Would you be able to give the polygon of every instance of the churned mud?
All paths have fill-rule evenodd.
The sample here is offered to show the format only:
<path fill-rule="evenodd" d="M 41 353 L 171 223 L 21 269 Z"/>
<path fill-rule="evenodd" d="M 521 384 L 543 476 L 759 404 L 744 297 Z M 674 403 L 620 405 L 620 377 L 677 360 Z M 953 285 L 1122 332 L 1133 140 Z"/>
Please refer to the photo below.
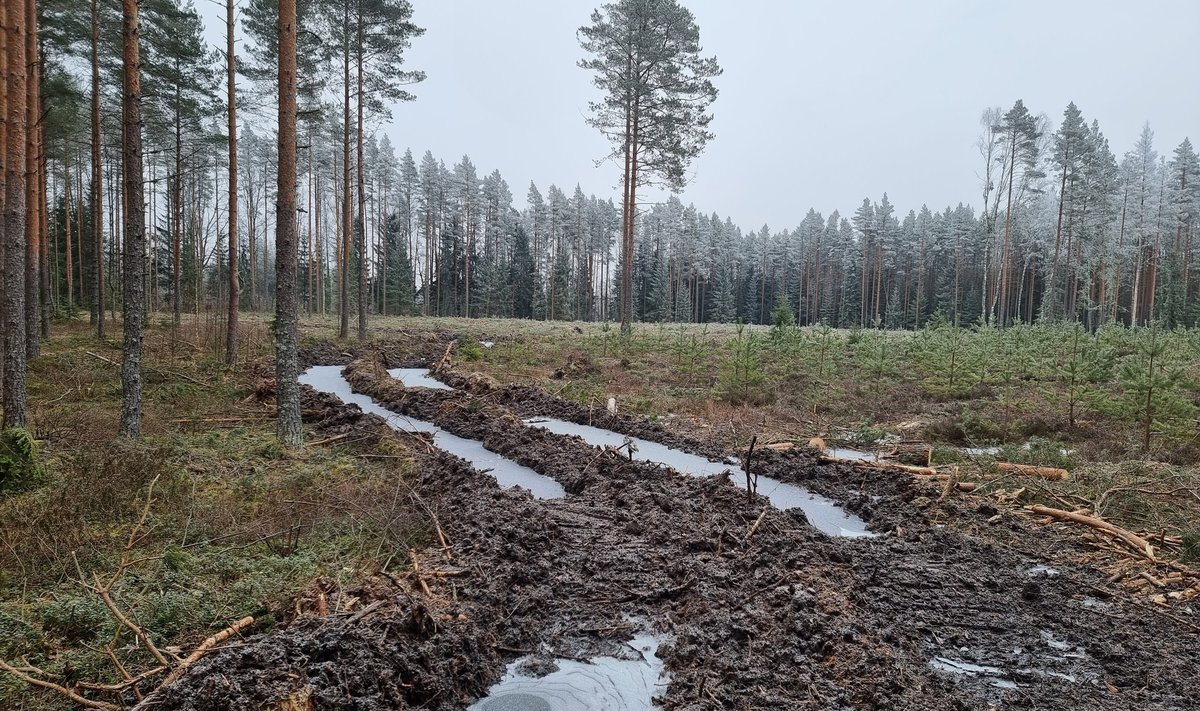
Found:
<path fill-rule="evenodd" d="M 438 544 L 351 591 L 345 609 L 306 616 L 195 663 L 187 676 L 155 699 L 161 709 L 489 709 L 481 700 L 519 659 L 526 678 L 545 677 L 597 657 L 629 659 L 630 640 L 654 636 L 665 685 L 654 688 L 656 704 L 669 709 L 1200 709 L 1200 637 L 1192 628 L 1200 616 L 1186 606 L 1158 610 L 1110 584 L 1105 573 L 1087 565 L 1078 538 L 999 507 L 992 500 L 956 493 L 900 473 L 824 464 L 802 450 L 756 453 L 753 472 L 815 491 L 865 520 L 875 538 L 829 536 L 812 527 L 800 509 L 779 510 L 720 475 L 689 476 L 523 422 L 548 416 L 654 441 L 721 461 L 737 453 L 666 431 L 655 424 L 570 403 L 531 387 L 506 387 L 446 370 L 436 377 L 454 390 L 403 387 L 387 369 L 438 364 L 448 339 L 435 339 L 403 351 L 345 352 L 324 344 L 305 353 L 307 364 L 344 365 L 348 384 L 389 412 L 419 419 L 556 481 L 566 495 L 540 500 L 519 487 L 503 488 L 494 477 L 433 446 L 428 433 L 405 434 L 331 396 L 308 392 L 305 408 L 322 434 L 360 433 L 357 445 L 369 450 L 384 436 L 406 442 L 421 471 L 414 497 L 426 508 Z M 537 684 L 518 689 L 535 697 L 490 708 L 537 708 Z"/>

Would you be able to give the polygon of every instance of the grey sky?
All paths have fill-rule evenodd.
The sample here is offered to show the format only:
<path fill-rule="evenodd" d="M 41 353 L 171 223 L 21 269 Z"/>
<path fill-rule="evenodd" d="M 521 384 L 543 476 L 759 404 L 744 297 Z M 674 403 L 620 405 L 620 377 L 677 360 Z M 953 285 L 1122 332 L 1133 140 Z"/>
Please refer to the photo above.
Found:
<path fill-rule="evenodd" d="M 1156 130 L 1156 148 L 1167 155 L 1186 135 L 1200 141 L 1200 1 L 1020 0 L 939 0 L 814 2 L 683 0 L 696 16 L 706 53 L 716 55 L 725 70 L 714 107 L 716 139 L 693 165 L 693 180 L 681 198 L 704 211 L 731 217 L 744 228 L 795 226 L 808 210 L 852 212 L 865 196 L 876 200 L 884 191 L 903 213 L 926 202 L 935 210 L 961 201 L 978 205 L 980 159 L 975 147 L 980 112 L 988 105 L 1008 106 L 1021 97 L 1033 113 L 1048 113 L 1056 125 L 1068 101 L 1075 101 L 1088 121 L 1097 118 L 1118 157 L 1132 146 L 1145 120 Z M 427 148 L 449 165 L 467 153 L 483 175 L 499 168 L 521 205 L 531 178 L 543 191 L 550 182 L 569 192 L 578 182 L 585 192 L 618 198 L 618 167 L 593 163 L 608 152 L 603 139 L 584 122 L 588 100 L 594 96 L 588 72 L 575 66 L 581 55 L 575 32 L 599 3 L 594 0 L 414 0 L 416 22 L 428 30 L 409 52 L 409 66 L 427 71 L 428 81 L 414 87 L 418 101 L 396 107 L 387 132 L 399 151 L 411 146 L 418 159 Z M 214 42 L 223 37 L 223 28 L 211 26 L 223 11 L 202 1 Z"/>

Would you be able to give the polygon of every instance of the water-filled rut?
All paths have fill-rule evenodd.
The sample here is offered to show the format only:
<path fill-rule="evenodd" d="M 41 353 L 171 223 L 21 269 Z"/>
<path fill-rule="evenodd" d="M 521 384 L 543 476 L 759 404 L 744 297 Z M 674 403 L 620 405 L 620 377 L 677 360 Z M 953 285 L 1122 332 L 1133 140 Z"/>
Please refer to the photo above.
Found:
<path fill-rule="evenodd" d="M 453 434 L 433 423 L 414 416 L 400 414 L 380 404 L 369 395 L 355 391 L 338 366 L 314 366 L 304 373 L 301 382 L 321 392 L 334 395 L 347 404 L 354 404 L 365 412 L 381 415 L 393 429 L 431 434 L 434 446 L 469 462 L 474 468 L 492 475 L 500 486 L 526 488 L 537 498 L 552 499 L 566 495 L 563 486 L 551 476 L 536 471 L 487 448 L 481 441 Z M 632 460 L 659 465 L 690 476 L 718 476 L 731 472 L 734 485 L 745 488 L 747 479 L 743 467 L 735 462 L 711 460 L 674 447 L 600 428 L 547 417 L 526 418 L 522 424 L 565 437 L 578 437 L 591 446 L 624 450 Z M 797 485 L 785 483 L 768 476 L 754 476 L 755 490 L 781 510 L 797 508 L 804 512 L 809 523 L 823 533 L 833 536 L 870 537 L 866 522 L 826 498 Z M 386 372 L 412 394 L 423 389 L 454 392 L 453 388 L 434 378 L 427 369 L 394 367 Z"/>

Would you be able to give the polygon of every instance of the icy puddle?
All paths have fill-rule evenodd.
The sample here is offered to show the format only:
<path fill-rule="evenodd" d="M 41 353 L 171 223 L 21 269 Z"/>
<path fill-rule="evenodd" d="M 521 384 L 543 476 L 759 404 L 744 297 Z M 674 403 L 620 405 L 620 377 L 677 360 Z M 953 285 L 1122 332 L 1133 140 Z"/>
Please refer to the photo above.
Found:
<path fill-rule="evenodd" d="M 700 476 L 718 475 L 728 470 L 736 471 L 732 482 L 745 489 L 744 470 L 739 466 L 721 462 L 714 462 L 702 457 L 657 443 L 595 427 L 551 418 L 533 418 L 524 421 L 529 425 L 545 429 L 555 434 L 580 437 L 591 446 L 623 447 L 628 440 L 633 446 L 633 459 L 657 463 L 689 475 Z M 769 477 L 759 476 L 757 487 L 759 493 L 767 497 L 775 507 L 781 509 L 800 508 L 814 527 L 830 536 L 869 537 L 877 535 L 868 531 L 864 521 L 846 511 L 829 499 L 815 494 L 802 487 L 784 483 Z"/>
<path fill-rule="evenodd" d="M 433 378 L 429 369 L 425 368 L 394 368 L 387 371 L 390 376 L 399 381 L 406 387 L 413 388 L 423 388 L 443 390 L 454 390 L 451 387 Z"/>
<path fill-rule="evenodd" d="M 341 372 L 341 366 L 314 366 L 300 376 L 299 382 L 316 390 L 336 396 L 344 403 L 358 406 L 365 413 L 379 415 L 396 431 L 432 433 L 434 446 L 465 460 L 477 470 L 491 474 L 501 487 L 519 487 L 529 490 L 535 498 L 548 499 L 565 497 L 565 491 L 558 482 L 486 449 L 480 442 L 456 436 L 428 422 L 403 416 L 386 409 L 367 396 L 353 391 Z"/>
<path fill-rule="evenodd" d="M 651 711 L 656 708 L 652 700 L 657 691 L 668 683 L 661 663 L 656 654 L 660 640 L 652 636 L 639 636 L 628 643 L 630 650 L 629 658 L 595 657 L 586 662 L 563 659 L 556 659 L 557 671 L 541 677 L 532 677 L 521 674 L 520 668 L 528 658 L 522 658 L 509 665 L 503 679 L 489 690 L 488 696 L 469 707 L 467 711 Z"/>

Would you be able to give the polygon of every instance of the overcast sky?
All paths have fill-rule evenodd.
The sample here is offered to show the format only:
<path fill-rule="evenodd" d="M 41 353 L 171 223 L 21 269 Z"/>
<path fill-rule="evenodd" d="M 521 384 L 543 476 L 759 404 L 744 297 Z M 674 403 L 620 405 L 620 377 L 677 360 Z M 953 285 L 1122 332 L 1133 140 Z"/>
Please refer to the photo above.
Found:
<path fill-rule="evenodd" d="M 1167 155 L 1186 136 L 1200 140 L 1200 0 L 940 0 L 808 2 L 773 0 L 682 0 L 695 13 L 706 53 L 715 55 L 725 71 L 716 81 L 720 94 L 713 107 L 716 138 L 692 167 L 692 181 L 681 197 L 703 211 L 728 216 L 744 228 L 793 228 L 808 210 L 852 212 L 865 196 L 877 200 L 884 191 L 902 214 L 927 202 L 933 210 L 961 202 L 978 205 L 980 160 L 976 147 L 981 110 L 1023 99 L 1032 112 L 1049 114 L 1056 126 L 1067 103 L 1075 100 L 1088 122 L 1096 118 L 1118 156 L 1130 148 L 1146 120 L 1156 132 L 1156 148 Z M 552 182 L 569 193 L 577 182 L 588 193 L 619 199 L 619 166 L 594 163 L 609 149 L 596 131 L 584 124 L 588 101 L 595 96 L 589 73 L 575 65 L 582 55 L 575 33 L 598 3 L 590 0 L 413 0 L 416 22 L 427 29 L 409 53 L 409 66 L 427 71 L 428 80 L 414 87 L 418 100 L 395 107 L 393 121 L 383 127 L 399 151 L 411 147 L 417 159 L 427 149 L 450 165 L 467 153 L 483 175 L 499 168 L 521 206 L 531 178 L 543 190 Z M 223 43 L 223 9 L 201 0 L 201 11 L 210 17 L 210 40 Z"/>

